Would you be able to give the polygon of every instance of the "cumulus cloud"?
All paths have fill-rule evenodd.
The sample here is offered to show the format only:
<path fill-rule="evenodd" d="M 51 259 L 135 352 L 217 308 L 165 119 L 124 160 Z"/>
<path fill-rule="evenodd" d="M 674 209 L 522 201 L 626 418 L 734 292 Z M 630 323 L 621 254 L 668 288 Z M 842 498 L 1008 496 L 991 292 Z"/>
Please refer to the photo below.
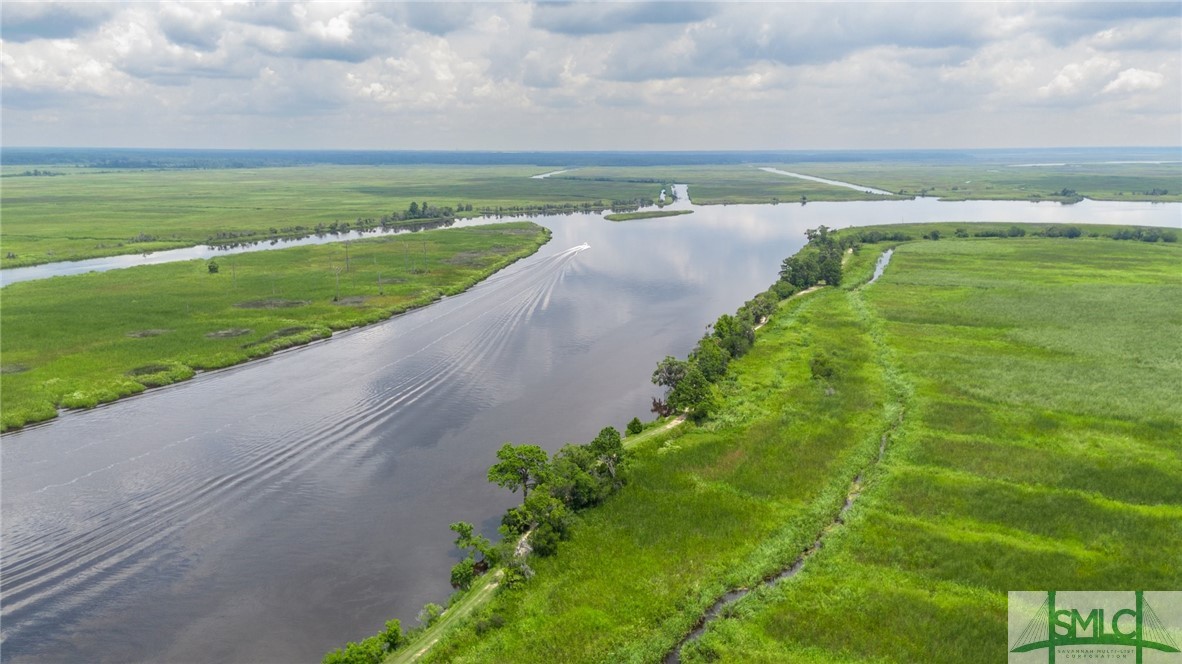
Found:
<path fill-rule="evenodd" d="M 1095 92 L 1103 80 L 1120 66 L 1120 62 L 1103 56 L 1094 56 L 1083 62 L 1070 63 L 1059 70 L 1052 80 L 1038 90 L 1040 95 L 1047 98 L 1072 97 L 1082 93 Z"/>
<path fill-rule="evenodd" d="M 1163 86 L 1165 78 L 1161 73 L 1133 68 L 1129 68 L 1120 72 L 1118 76 L 1106 85 L 1103 89 L 1103 93 L 1107 94 L 1118 93 L 1128 93 L 1157 90 Z"/>
<path fill-rule="evenodd" d="M 1020 116 L 1043 145 L 1068 113 L 1091 128 L 1120 127 L 1122 141 L 1142 122 L 1148 139 L 1182 120 L 1182 10 L 1177 3 L 871 3 L 867 4 L 642 2 L 399 3 L 353 0 L 328 2 L 3 3 L 3 135 L 30 144 L 120 142 L 117 134 L 88 135 L 105 122 L 129 128 L 124 141 L 173 139 L 197 146 L 234 135 L 261 147 L 482 147 L 494 149 L 650 147 L 721 148 L 907 146 L 996 134 L 1021 144 L 1012 124 Z M 1064 127 L 1062 141 L 1079 134 Z"/>

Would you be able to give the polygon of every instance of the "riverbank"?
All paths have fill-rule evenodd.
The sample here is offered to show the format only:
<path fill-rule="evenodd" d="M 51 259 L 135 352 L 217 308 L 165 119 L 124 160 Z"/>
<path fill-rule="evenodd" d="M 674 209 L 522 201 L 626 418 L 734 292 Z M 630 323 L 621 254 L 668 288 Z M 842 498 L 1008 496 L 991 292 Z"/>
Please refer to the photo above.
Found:
<path fill-rule="evenodd" d="M 5 333 L 0 341 L 3 431 L 54 418 L 59 408 L 87 408 L 193 377 L 196 372 L 235 365 L 332 335 L 334 331 L 371 324 L 463 291 L 513 262 L 536 252 L 549 239 L 550 231 L 528 221 L 469 228 L 433 231 L 340 243 L 240 254 L 219 259 L 190 261 L 19 283 L 5 287 L 0 321 Z"/>
<path fill-rule="evenodd" d="M 793 579 L 755 593 L 685 650 L 686 661 L 772 659 L 785 654 L 914 659 L 930 641 L 900 622 L 917 613 L 953 608 L 941 638 L 956 659 L 990 661 L 1004 645 L 1004 580 L 1018 578 L 1033 586 L 1122 580 L 1170 587 L 1181 581 L 1165 562 L 1170 553 L 1157 534 L 1179 527 L 1178 463 L 1167 442 L 1182 418 L 1162 387 L 1179 379 L 1166 358 L 1178 355 L 1180 341 L 1155 337 L 1179 308 L 1161 301 L 1177 295 L 1178 245 L 1063 238 L 967 238 L 863 244 L 846 265 L 846 285 L 782 304 L 720 386 L 719 412 L 703 425 L 687 425 L 638 445 L 628 488 L 582 517 L 555 557 L 530 561 L 537 575 L 520 590 L 503 590 L 425 653 L 422 661 L 548 661 L 655 660 L 663 658 L 720 596 L 786 570 L 827 529 L 826 542 Z M 1044 493 L 1088 518 L 1043 523 L 1033 505 Z M 1121 303 L 1088 344 L 1077 339 L 1098 321 L 1077 321 L 1075 311 L 1107 307 L 1115 296 Z M 878 607 L 860 625 L 853 649 L 840 619 L 856 606 Z M 892 263 L 878 283 L 862 289 L 887 246 L 897 247 Z M 1067 455 L 1068 476 L 1034 455 L 1047 446 Z M 1106 440 L 1101 449 L 1139 450 L 1119 463 L 1078 440 Z M 1051 566 L 1043 539 L 1053 535 L 1070 563 Z M 847 502 L 852 479 L 858 499 L 836 528 L 826 529 Z M 1110 565 L 1095 567 L 1096 546 L 1116 555 Z M 1120 348 L 1137 349 L 1138 369 L 1121 360 Z M 1114 527 L 1122 539 L 1098 541 L 1098 532 Z M 821 611 L 830 630 L 803 616 Z M 1111 403 L 1110 384 L 1129 392 Z M 905 553 L 892 530 L 909 533 Z M 892 624 L 890 640 L 876 624 Z M 1136 551 L 1155 552 L 1137 563 Z M 889 440 L 881 465 L 873 463 Z M 891 577 L 889 587 L 871 579 Z"/>

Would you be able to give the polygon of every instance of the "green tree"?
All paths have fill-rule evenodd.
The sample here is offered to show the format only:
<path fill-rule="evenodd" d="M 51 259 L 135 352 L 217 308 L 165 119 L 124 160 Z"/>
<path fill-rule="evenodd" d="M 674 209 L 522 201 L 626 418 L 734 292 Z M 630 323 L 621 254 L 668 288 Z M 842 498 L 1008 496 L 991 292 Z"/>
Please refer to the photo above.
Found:
<path fill-rule="evenodd" d="M 657 385 L 663 386 L 671 390 L 675 388 L 676 386 L 685 375 L 688 368 L 688 363 L 671 356 L 667 356 L 658 363 L 657 367 L 652 376 L 652 382 Z"/>
<path fill-rule="evenodd" d="M 475 561 L 470 556 L 463 559 L 451 568 L 450 581 L 452 587 L 463 590 L 467 590 L 475 579 L 477 575 L 476 572 Z"/>
<path fill-rule="evenodd" d="M 754 331 L 749 321 L 728 314 L 724 314 L 715 322 L 713 335 L 718 341 L 720 347 L 732 358 L 738 358 L 745 354 L 750 348 L 754 340 Z"/>
<path fill-rule="evenodd" d="M 681 410 L 686 412 L 695 419 L 701 419 L 709 416 L 715 407 L 713 393 L 710 384 L 700 370 L 696 366 L 691 365 L 685 376 L 669 394 L 669 405 L 677 410 Z"/>
<path fill-rule="evenodd" d="M 488 469 L 488 481 L 515 492 L 520 488 L 523 492 L 523 503 L 528 500 L 530 490 L 539 484 L 547 466 L 548 460 L 547 453 L 536 445 L 515 445 L 507 442 L 497 451 L 497 457 L 500 461 Z"/>
<path fill-rule="evenodd" d="M 218 263 L 214 260 L 210 260 L 207 264 L 207 269 L 210 274 L 215 274 L 219 272 L 219 267 Z"/>
<path fill-rule="evenodd" d="M 712 336 L 705 336 L 699 343 L 696 349 L 691 355 L 691 361 L 694 362 L 708 381 L 715 382 L 725 375 L 730 358 L 729 354 L 722 348 L 717 338 Z"/>
<path fill-rule="evenodd" d="M 594 452 L 587 446 L 568 444 L 556 452 L 546 474 L 545 485 L 549 488 L 551 495 L 560 500 L 572 509 L 581 509 L 598 503 L 603 499 L 605 491 L 604 484 L 595 476 L 595 467 L 598 461 Z"/>
<path fill-rule="evenodd" d="M 617 474 L 626 457 L 626 451 L 622 443 L 620 433 L 613 427 L 608 426 L 602 429 L 589 446 L 599 462 L 608 473 L 614 487 L 618 480 Z"/>
<path fill-rule="evenodd" d="M 425 627 L 429 626 L 435 623 L 444 612 L 444 608 L 438 604 L 432 603 L 427 603 L 418 613 L 417 618 L 421 624 Z"/>
<path fill-rule="evenodd" d="M 496 548 L 489 539 L 474 532 L 474 528 L 472 524 L 463 521 L 450 524 L 449 528 L 458 535 L 454 544 L 476 563 L 481 563 L 486 567 L 497 563 L 497 553 Z"/>
<path fill-rule="evenodd" d="M 626 431 L 629 436 L 635 435 L 641 433 L 643 430 L 643 424 L 638 417 L 635 417 L 627 424 Z"/>
<path fill-rule="evenodd" d="M 388 653 L 396 650 L 406 643 L 399 619 L 394 619 L 386 622 L 384 631 L 378 635 L 384 643 Z"/>

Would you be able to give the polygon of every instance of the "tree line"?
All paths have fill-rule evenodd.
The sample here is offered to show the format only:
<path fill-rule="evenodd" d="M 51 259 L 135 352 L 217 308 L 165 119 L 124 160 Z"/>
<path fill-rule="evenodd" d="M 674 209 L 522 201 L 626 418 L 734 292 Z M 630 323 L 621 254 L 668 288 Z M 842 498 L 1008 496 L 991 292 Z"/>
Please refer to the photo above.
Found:
<path fill-rule="evenodd" d="M 684 361 L 669 355 L 659 362 L 651 377 L 653 383 L 666 389 L 665 399 L 653 398 L 651 411 L 661 417 L 682 413 L 696 421 L 707 419 L 716 411 L 718 404 L 716 385 L 726 374 L 730 363 L 746 354 L 754 344 L 756 328 L 765 322 L 783 300 L 798 292 L 820 284 L 839 285 L 842 279 L 842 257 L 846 249 L 856 246 L 860 241 L 857 235 L 838 235 L 824 225 L 806 232 L 807 244 L 799 251 L 782 262 L 778 280 L 772 287 L 745 303 L 733 314 L 723 314 L 711 325 Z"/>

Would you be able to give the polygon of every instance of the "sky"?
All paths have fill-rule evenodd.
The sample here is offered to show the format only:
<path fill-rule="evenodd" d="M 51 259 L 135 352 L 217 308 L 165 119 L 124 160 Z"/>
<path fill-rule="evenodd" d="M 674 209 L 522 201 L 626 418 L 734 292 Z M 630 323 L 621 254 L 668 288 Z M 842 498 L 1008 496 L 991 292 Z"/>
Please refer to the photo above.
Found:
<path fill-rule="evenodd" d="M 234 2 L 28 3 L 5 0 L 0 6 L 0 143 L 6 146 L 493 150 L 666 150 L 855 149 L 1182 145 L 1182 3 L 888 3 L 594 2 L 552 3 Z"/>

